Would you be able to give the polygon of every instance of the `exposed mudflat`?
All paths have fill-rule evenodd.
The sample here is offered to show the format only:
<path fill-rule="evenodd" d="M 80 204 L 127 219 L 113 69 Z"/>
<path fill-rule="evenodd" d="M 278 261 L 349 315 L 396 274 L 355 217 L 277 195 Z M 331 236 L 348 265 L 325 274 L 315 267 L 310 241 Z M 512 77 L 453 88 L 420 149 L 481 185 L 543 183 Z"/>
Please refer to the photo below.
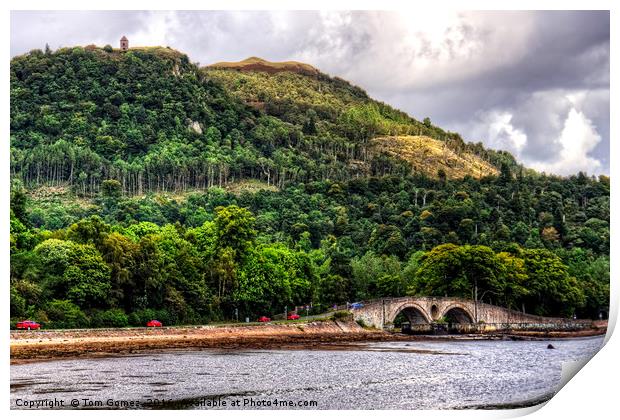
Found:
<path fill-rule="evenodd" d="M 62 358 L 108 356 L 114 354 L 127 354 L 168 349 L 196 349 L 207 348 L 230 349 L 325 349 L 334 350 L 347 349 L 361 342 L 438 340 L 533 340 L 584 337 L 604 334 L 605 329 L 569 332 L 522 332 L 507 334 L 484 334 L 451 336 L 413 336 L 390 333 L 378 330 L 364 329 L 354 322 L 328 321 L 316 321 L 305 323 L 222 326 L 170 327 L 150 329 L 144 328 L 20 331 L 12 331 L 10 349 L 11 363 L 16 364 L 39 360 Z M 383 351 L 378 348 L 374 351 Z"/>
<path fill-rule="evenodd" d="M 225 326 L 177 327 L 150 329 L 142 328 L 71 330 L 48 330 L 11 333 L 11 363 L 18 363 L 35 359 L 50 359 L 62 357 L 93 356 L 142 352 L 142 351 L 180 348 L 265 349 L 299 347 L 310 348 L 351 341 L 381 341 L 394 340 L 394 335 L 381 331 L 364 329 L 352 322 L 322 321 L 318 322 L 286 324 L 269 324 L 257 326 Z"/>

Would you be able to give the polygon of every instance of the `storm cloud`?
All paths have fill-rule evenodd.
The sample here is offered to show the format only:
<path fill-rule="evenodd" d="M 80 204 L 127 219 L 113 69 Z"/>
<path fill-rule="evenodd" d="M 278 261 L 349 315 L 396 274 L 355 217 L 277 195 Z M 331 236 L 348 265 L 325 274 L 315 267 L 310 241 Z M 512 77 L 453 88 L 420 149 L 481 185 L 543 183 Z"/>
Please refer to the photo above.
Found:
<path fill-rule="evenodd" d="M 131 45 L 166 45 L 187 53 L 193 61 L 208 64 L 219 61 L 237 61 L 254 55 L 270 60 L 295 60 L 307 62 L 327 73 L 347 79 L 365 89 L 371 96 L 391 104 L 419 119 L 429 116 L 436 125 L 460 133 L 468 141 L 480 141 L 491 148 L 508 150 L 527 166 L 543 171 L 565 175 L 583 171 L 593 174 L 609 174 L 609 91 L 610 19 L 607 11 L 485 12 L 404 11 L 395 12 L 363 11 L 197 11 L 167 12 L 163 11 L 11 12 L 11 55 L 21 54 L 35 48 L 96 44 L 117 44 L 122 35 L 127 35 Z"/>

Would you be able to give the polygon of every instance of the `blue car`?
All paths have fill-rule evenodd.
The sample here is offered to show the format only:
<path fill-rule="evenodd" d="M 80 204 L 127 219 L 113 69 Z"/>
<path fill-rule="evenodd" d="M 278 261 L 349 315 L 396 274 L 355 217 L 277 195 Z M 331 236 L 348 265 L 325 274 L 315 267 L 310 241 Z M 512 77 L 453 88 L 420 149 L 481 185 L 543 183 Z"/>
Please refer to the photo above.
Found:
<path fill-rule="evenodd" d="M 352 303 L 350 306 L 351 309 L 361 309 L 364 305 L 362 303 L 356 302 L 357 303 Z"/>

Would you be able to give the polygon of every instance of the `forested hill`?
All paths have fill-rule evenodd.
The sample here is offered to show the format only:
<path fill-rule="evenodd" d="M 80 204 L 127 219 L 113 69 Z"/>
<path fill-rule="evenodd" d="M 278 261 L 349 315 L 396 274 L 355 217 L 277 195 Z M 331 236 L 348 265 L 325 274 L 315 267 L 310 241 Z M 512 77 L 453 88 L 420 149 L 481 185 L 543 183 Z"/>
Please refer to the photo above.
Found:
<path fill-rule="evenodd" d="M 167 48 L 133 48 L 128 52 L 91 46 L 32 52 L 11 60 L 11 172 L 28 185 L 68 185 L 81 194 L 97 193 L 105 179 L 118 179 L 125 194 L 142 194 L 149 191 L 178 191 L 224 185 L 242 179 L 251 178 L 281 187 L 288 183 L 322 180 L 341 181 L 357 176 L 422 173 L 435 178 L 440 172 L 449 177 L 496 175 L 502 162 L 517 167 L 511 155 L 486 150 L 480 145 L 465 144 L 458 134 L 447 132 L 432 125 L 428 119 L 422 123 L 401 112 L 369 98 L 363 90 L 341 79 L 328 77 L 310 66 L 295 62 L 271 63 L 255 58 L 243 61 L 243 72 L 232 63 L 200 69 L 183 54 Z M 371 140 L 376 137 L 391 138 L 391 149 L 401 147 L 399 136 L 427 136 L 443 146 L 412 151 L 427 162 L 422 165 L 375 146 Z"/>
<path fill-rule="evenodd" d="M 184 55 L 168 48 L 131 48 L 128 52 L 93 46 L 31 52 L 11 59 L 11 317 L 41 320 L 46 326 L 67 327 L 141 325 L 155 317 L 167 323 L 198 323 L 279 313 L 296 306 L 312 304 L 315 314 L 339 303 L 390 296 L 421 295 L 473 297 L 475 283 L 482 300 L 533 313 L 597 318 L 609 305 L 610 179 L 581 173 L 568 177 L 549 176 L 522 168 L 510 154 L 465 143 L 458 135 L 434 126 L 428 118 L 420 121 L 369 97 L 362 89 L 299 62 L 271 63 L 257 58 L 201 68 Z"/>
<path fill-rule="evenodd" d="M 518 166 L 511 154 L 484 149 L 481 143 L 473 144 L 465 143 L 459 134 L 447 131 L 433 125 L 428 117 L 420 121 L 384 103 L 374 100 L 363 90 L 338 77 L 330 77 L 310 65 L 293 61 L 281 62 L 270 62 L 254 56 L 239 62 L 222 62 L 207 66 L 204 70 L 208 76 L 223 83 L 229 92 L 247 104 L 267 114 L 299 127 L 306 136 L 331 139 L 346 149 L 346 153 L 341 156 L 359 169 L 374 169 L 374 174 L 393 172 L 395 162 L 408 163 L 405 170 L 421 173 L 436 178 L 440 170 L 449 178 L 461 178 L 467 175 L 477 178 L 498 174 L 498 169 L 503 163 L 516 170 Z M 408 158 L 398 159 L 402 148 L 407 149 Z M 377 156 L 394 158 L 382 164 Z M 413 148 L 407 146 L 411 138 L 418 140 Z M 381 142 L 374 142 L 375 138 L 381 138 Z"/>

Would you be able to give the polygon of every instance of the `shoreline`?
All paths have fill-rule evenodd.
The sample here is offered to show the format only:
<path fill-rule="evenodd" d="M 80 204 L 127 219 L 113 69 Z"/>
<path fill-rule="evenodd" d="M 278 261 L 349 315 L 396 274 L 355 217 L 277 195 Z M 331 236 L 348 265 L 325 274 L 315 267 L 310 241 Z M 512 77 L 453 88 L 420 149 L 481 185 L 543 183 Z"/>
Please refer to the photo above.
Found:
<path fill-rule="evenodd" d="M 599 336 L 605 334 L 606 328 L 577 331 L 526 331 L 455 335 L 410 335 L 363 328 L 353 321 L 330 321 L 326 320 L 303 323 L 288 323 L 284 324 L 172 327 L 157 329 L 136 328 L 122 329 L 56 330 L 11 332 L 10 349 L 10 364 L 20 364 L 51 360 L 90 357 L 105 357 L 157 351 L 189 349 L 193 350 L 206 349 L 234 350 L 241 349 L 291 349 L 342 350 L 361 349 L 356 343 L 367 342 L 406 341 L 511 340 L 552 340 Z"/>

